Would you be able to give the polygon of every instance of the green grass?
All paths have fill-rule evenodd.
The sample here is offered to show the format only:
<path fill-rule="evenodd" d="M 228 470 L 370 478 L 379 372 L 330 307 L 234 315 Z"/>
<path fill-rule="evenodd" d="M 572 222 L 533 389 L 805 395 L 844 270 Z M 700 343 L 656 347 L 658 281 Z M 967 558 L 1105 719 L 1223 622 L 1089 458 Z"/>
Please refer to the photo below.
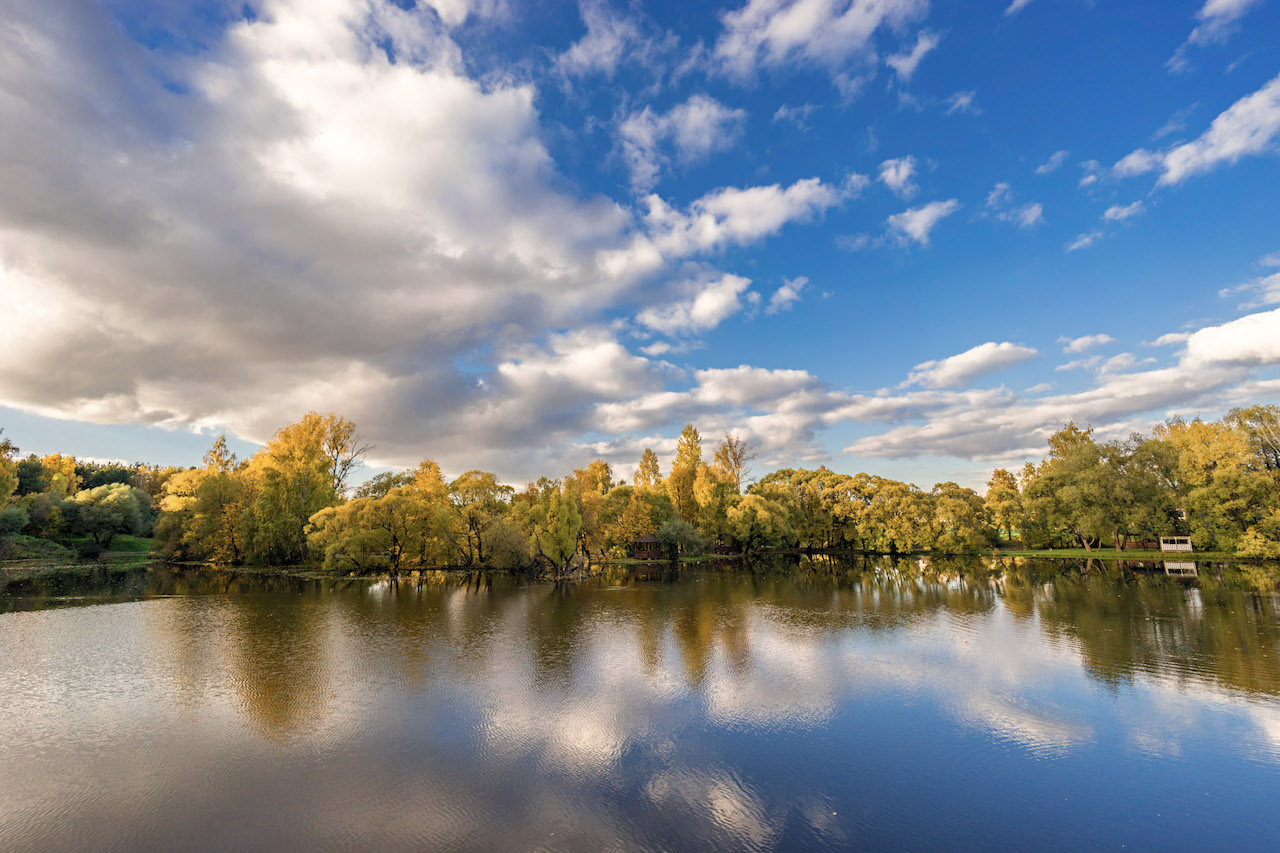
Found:
<path fill-rule="evenodd" d="M 148 538 L 128 536 L 115 536 L 110 548 L 97 559 L 85 560 L 80 558 L 75 547 L 80 540 L 73 540 L 65 544 L 23 535 L 14 535 L 0 560 L 0 578 L 12 579 L 64 573 L 83 574 L 105 566 L 112 570 L 127 570 L 146 567 L 153 562 L 151 554 L 152 540 Z"/>

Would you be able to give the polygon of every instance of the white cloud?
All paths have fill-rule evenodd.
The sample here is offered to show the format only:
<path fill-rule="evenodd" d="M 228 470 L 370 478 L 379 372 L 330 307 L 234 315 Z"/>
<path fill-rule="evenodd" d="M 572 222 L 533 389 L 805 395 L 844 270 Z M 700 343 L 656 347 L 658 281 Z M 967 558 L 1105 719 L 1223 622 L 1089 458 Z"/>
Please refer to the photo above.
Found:
<path fill-rule="evenodd" d="M 1257 365 L 1280 363 L 1280 308 L 1269 311 L 1248 315 L 1221 325 L 1203 328 L 1191 334 L 1186 341 L 1185 363 L 1193 366 L 1212 365 Z"/>
<path fill-rule="evenodd" d="M 1163 152 L 1153 152 L 1146 149 L 1137 149 L 1116 163 L 1112 170 L 1118 177 L 1127 177 L 1154 171 L 1161 171 L 1157 186 L 1176 185 L 1195 175 L 1210 171 L 1222 164 L 1233 164 L 1245 156 L 1254 156 L 1274 152 L 1276 139 L 1280 132 L 1280 75 L 1257 91 L 1240 99 L 1213 120 L 1209 128 L 1198 138 Z"/>
<path fill-rule="evenodd" d="M 1102 215 L 1103 221 L 1112 222 L 1119 222 L 1127 220 L 1144 212 L 1145 208 L 1141 201 L 1136 201 L 1130 204 L 1122 206 L 1118 205 L 1114 205 L 1107 208 Z"/>
<path fill-rule="evenodd" d="M 861 251 L 872 248 L 876 245 L 876 240 L 866 233 L 859 233 L 851 235 L 839 235 L 834 239 L 837 247 L 844 251 L 855 252 Z"/>
<path fill-rule="evenodd" d="M 958 112 L 965 113 L 973 113 L 980 112 L 975 105 L 976 94 L 976 90 L 956 91 L 944 101 L 948 108 L 944 111 L 946 115 L 951 115 Z"/>
<path fill-rule="evenodd" d="M 1007 16 L 1012 16 L 1018 13 L 1029 4 L 1032 0 L 1013 0 L 1005 10 L 1004 14 Z"/>
<path fill-rule="evenodd" d="M 1185 71 L 1189 64 L 1187 54 L 1192 46 L 1199 46 L 1224 41 L 1235 31 L 1238 20 L 1253 7 L 1259 4 L 1260 0 L 1207 0 L 1195 15 L 1198 23 L 1185 42 L 1165 64 L 1171 71 L 1180 72 Z"/>
<path fill-rule="evenodd" d="M 1059 365 L 1055 366 L 1055 371 L 1060 372 L 1081 369 L 1091 369 L 1098 366 L 1102 361 L 1101 356 L 1094 355 L 1088 357 L 1072 360 Z"/>
<path fill-rule="evenodd" d="M 893 68 L 899 80 L 903 82 L 909 82 L 919 64 L 927 54 L 936 48 L 941 40 L 940 36 L 924 29 L 919 34 L 916 42 L 911 50 L 892 55 L 886 58 L 886 64 Z"/>
<path fill-rule="evenodd" d="M 987 195 L 985 204 L 988 209 L 998 209 L 1006 205 L 1011 201 L 1012 197 L 1011 185 L 1006 182 L 998 182 Z"/>
<path fill-rule="evenodd" d="M 1023 229 L 1031 228 L 1044 223 L 1042 203 L 1035 202 L 1014 206 L 1011 186 L 1006 182 L 998 182 L 987 195 L 985 203 L 987 214 L 1003 221 L 1012 223 Z"/>
<path fill-rule="evenodd" d="M 744 6 L 721 15 L 723 31 L 716 42 L 713 53 L 715 60 L 726 73 L 739 78 L 751 78 L 759 68 L 777 68 L 789 65 L 814 65 L 827 69 L 835 75 L 845 66 L 857 63 L 867 64 L 876 56 L 872 38 L 882 26 L 897 31 L 907 24 L 924 16 L 928 7 L 928 0 L 748 0 Z"/>
<path fill-rule="evenodd" d="M 841 188 L 831 185 L 816 178 L 802 179 L 785 188 L 778 184 L 744 188 L 726 188 L 714 191 L 693 202 L 686 213 L 672 209 L 656 194 L 644 199 L 648 209 L 645 219 L 654 247 L 664 255 L 682 257 L 696 252 L 712 250 L 727 244 L 744 245 L 777 232 L 788 223 L 812 218 L 861 190 L 868 180 L 857 174 L 848 177 Z"/>
<path fill-rule="evenodd" d="M 1078 183 L 1079 188 L 1086 188 L 1095 184 L 1099 181 L 1102 173 L 1102 165 L 1096 160 L 1090 160 L 1080 163 L 1083 174 Z"/>
<path fill-rule="evenodd" d="M 808 122 L 811 115 L 819 109 L 818 105 L 810 103 L 796 106 L 781 105 L 775 112 L 772 118 L 772 122 L 790 121 L 802 130 L 808 130 Z"/>
<path fill-rule="evenodd" d="M 587 30 L 586 35 L 574 43 L 562 54 L 556 58 L 557 67 L 566 75 L 580 77 L 597 71 L 611 78 L 616 69 L 629 52 L 642 40 L 637 23 L 630 18 L 614 15 L 604 3 L 591 0 L 582 0 L 579 5 L 580 13 Z"/>
<path fill-rule="evenodd" d="M 919 189 L 912 180 L 916 173 L 916 159 L 909 155 L 899 158 L 886 160 L 880 165 L 879 179 L 897 195 L 902 198 L 909 198 Z"/>
<path fill-rule="evenodd" d="M 1274 252 L 1266 255 L 1259 259 L 1259 265 L 1266 267 L 1280 267 L 1280 252 Z"/>
<path fill-rule="evenodd" d="M 1280 364 L 1280 308 L 1190 332 L 1163 336 L 1157 344 L 1186 343 L 1174 366 L 1127 372 L 1142 362 L 1127 352 L 1107 360 L 1094 356 L 1064 365 L 1057 369 L 1097 368 L 1096 385 L 1081 392 L 1026 399 L 1001 391 L 979 399 L 965 394 L 920 405 L 909 418 L 924 423 L 908 423 L 852 443 L 845 452 L 858 456 L 913 457 L 923 453 L 981 459 L 1013 455 L 1042 456 L 1044 439 L 1068 420 L 1094 425 L 1101 435 L 1121 438 L 1132 429 L 1143 427 L 1142 414 L 1153 413 L 1145 423 L 1161 419 L 1172 409 L 1185 410 L 1201 406 L 1221 406 L 1223 399 L 1256 398 L 1261 388 L 1249 380 L 1251 369 Z M 884 412 L 911 405 L 905 398 L 879 397 Z"/>
<path fill-rule="evenodd" d="M 1086 248 L 1092 245 L 1104 236 L 1101 231 L 1094 231 L 1080 234 L 1073 240 L 1066 245 L 1066 252 L 1072 252 Z"/>
<path fill-rule="evenodd" d="M 916 366 L 902 386 L 919 385 L 929 388 L 948 388 L 964 384 L 981 375 L 997 371 L 1028 360 L 1037 355 L 1037 350 L 1007 342 L 987 342 L 956 355 L 944 359 L 924 362 Z"/>
<path fill-rule="evenodd" d="M 804 276 L 799 276 L 793 279 L 784 280 L 784 284 L 778 288 L 772 296 L 766 309 L 766 314 L 774 314 L 784 310 L 788 310 L 801 298 L 800 293 L 809 283 L 809 279 Z"/>
<path fill-rule="evenodd" d="M 1163 162 L 1163 155 L 1144 149 L 1137 149 L 1124 157 L 1112 167 L 1112 173 L 1118 177 L 1130 177 L 1156 171 L 1160 168 Z"/>
<path fill-rule="evenodd" d="M 1104 333 L 1071 338 L 1061 337 L 1058 342 L 1064 344 L 1062 351 L 1066 353 L 1078 353 L 1113 342 L 1114 338 Z"/>
<path fill-rule="evenodd" d="M 960 205 L 956 199 L 936 201 L 892 215 L 888 218 L 887 223 L 891 232 L 896 232 L 901 242 L 908 238 L 923 246 L 928 244 L 932 230 L 941 220 L 957 211 Z"/>
<path fill-rule="evenodd" d="M 1069 156 L 1069 151 L 1065 150 L 1058 150 L 1051 155 L 1046 161 L 1035 169 L 1036 174 L 1043 175 L 1051 173 L 1057 170 L 1065 163 Z"/>
<path fill-rule="evenodd" d="M 1043 213 L 1043 205 L 1038 203 L 1029 203 L 1018 208 L 1012 212 L 1012 221 L 1020 227 L 1025 229 L 1031 228 L 1044 222 Z"/>
<path fill-rule="evenodd" d="M 750 280 L 736 275 L 725 274 L 716 280 L 707 282 L 694 282 L 689 285 L 697 290 L 691 297 L 663 307 L 646 309 L 637 315 L 637 321 L 652 330 L 669 335 L 699 334 L 713 329 L 726 319 L 743 309 L 742 297 L 750 284 Z"/>
<path fill-rule="evenodd" d="M 649 107 L 629 115 L 621 122 L 618 131 L 623 157 L 629 167 L 633 186 L 639 190 L 648 190 L 656 184 L 661 173 L 671 160 L 664 152 L 668 145 L 674 146 L 676 159 L 680 164 L 690 164 L 703 160 L 712 153 L 732 147 L 741 135 L 746 119 L 746 111 L 730 108 L 709 96 L 697 94 L 663 114 L 656 113 Z"/>

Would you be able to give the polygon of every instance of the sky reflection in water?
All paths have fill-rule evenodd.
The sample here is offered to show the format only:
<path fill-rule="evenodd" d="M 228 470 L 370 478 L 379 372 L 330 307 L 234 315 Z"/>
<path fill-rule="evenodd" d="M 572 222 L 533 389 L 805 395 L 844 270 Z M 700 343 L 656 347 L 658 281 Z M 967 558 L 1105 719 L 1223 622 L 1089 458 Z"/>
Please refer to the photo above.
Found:
<path fill-rule="evenodd" d="M 0 849 L 337 849 L 790 850 L 808 848 L 1226 849 L 1280 847 L 1272 810 L 1280 779 L 1280 604 L 1272 590 L 1203 575 L 1196 584 L 1117 571 L 1061 574 L 1043 567 L 956 561 L 931 565 L 809 565 L 762 573 L 685 572 L 678 581 L 645 581 L 623 574 L 565 588 L 517 585 L 505 577 L 389 585 L 153 572 L 118 594 L 139 599 L 101 606 L 27 610 L 0 615 Z M 51 601 L 10 597 L 7 608 L 44 607 Z"/>

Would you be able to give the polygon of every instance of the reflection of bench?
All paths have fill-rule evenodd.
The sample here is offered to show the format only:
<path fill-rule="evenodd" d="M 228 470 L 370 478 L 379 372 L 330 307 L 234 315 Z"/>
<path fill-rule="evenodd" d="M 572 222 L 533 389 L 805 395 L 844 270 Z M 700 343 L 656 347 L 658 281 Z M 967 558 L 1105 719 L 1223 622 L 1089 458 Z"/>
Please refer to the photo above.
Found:
<path fill-rule="evenodd" d="M 1191 552 L 1193 549 L 1190 537 L 1160 537 L 1160 550 L 1163 552 Z"/>
<path fill-rule="evenodd" d="M 1197 564 L 1193 561 L 1164 561 L 1164 567 L 1166 575 L 1178 577 L 1198 577 Z"/>

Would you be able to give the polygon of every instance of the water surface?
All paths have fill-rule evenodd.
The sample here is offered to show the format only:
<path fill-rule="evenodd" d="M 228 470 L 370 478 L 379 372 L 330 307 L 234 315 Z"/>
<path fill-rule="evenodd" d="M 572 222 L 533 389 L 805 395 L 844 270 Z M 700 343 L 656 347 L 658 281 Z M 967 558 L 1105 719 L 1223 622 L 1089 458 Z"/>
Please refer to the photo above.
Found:
<path fill-rule="evenodd" d="M 1132 571 L 1132 567 L 981 560 L 917 562 L 805 560 L 756 571 L 691 569 L 669 578 L 619 573 L 574 585 L 524 584 L 502 575 L 387 583 L 158 571 L 73 582 L 12 584 L 0 612 L 0 850 L 627 850 L 980 849 L 1143 850 L 1280 849 L 1280 602 L 1269 570 Z"/>

